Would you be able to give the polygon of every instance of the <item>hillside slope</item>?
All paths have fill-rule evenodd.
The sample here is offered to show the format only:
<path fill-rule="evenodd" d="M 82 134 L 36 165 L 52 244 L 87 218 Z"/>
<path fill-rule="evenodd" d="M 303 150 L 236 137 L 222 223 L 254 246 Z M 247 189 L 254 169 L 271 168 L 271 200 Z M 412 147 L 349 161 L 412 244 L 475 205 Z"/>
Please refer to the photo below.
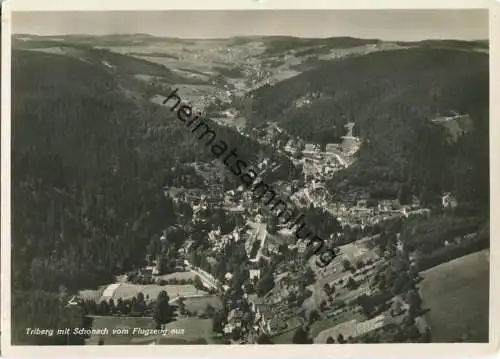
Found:
<path fill-rule="evenodd" d="M 165 108 L 151 103 L 147 96 L 130 98 L 124 95 L 138 82 L 118 65 L 112 73 L 103 64 L 85 62 L 71 56 L 14 49 L 12 62 L 13 72 L 13 150 L 12 155 L 13 209 L 13 283 L 20 288 L 38 288 L 54 290 L 60 285 L 81 289 L 105 282 L 119 271 L 124 270 L 144 261 L 145 249 L 152 235 L 175 223 L 176 217 L 171 203 L 164 198 L 162 187 L 174 180 L 181 182 L 185 175 L 178 166 L 198 161 L 210 162 L 214 159 L 211 151 L 177 120 L 174 114 Z M 261 145 L 229 128 L 223 128 L 211 123 L 213 130 L 232 147 L 237 146 L 242 158 L 253 160 L 260 156 L 274 157 L 277 161 L 287 161 L 284 157 L 276 156 L 272 149 Z M 289 160 L 284 169 L 293 168 Z M 281 174 L 286 178 L 287 170 Z"/>
<path fill-rule="evenodd" d="M 350 121 L 355 122 L 354 134 L 361 137 L 362 143 L 357 164 L 346 173 L 363 172 L 367 183 L 371 175 L 380 180 L 410 181 L 419 187 L 431 187 L 437 191 L 448 190 L 460 192 L 468 201 L 480 198 L 483 207 L 487 207 L 488 189 L 488 110 L 489 106 L 488 79 L 488 55 L 477 52 L 425 47 L 391 51 L 384 51 L 337 61 L 323 63 L 320 67 L 274 85 L 262 87 L 253 92 L 252 123 L 257 124 L 267 121 L 276 121 L 291 134 L 313 142 L 322 143 L 337 142 L 346 132 L 344 125 Z M 445 129 L 429 120 L 449 111 L 470 115 L 474 128 L 453 144 L 449 144 Z"/>

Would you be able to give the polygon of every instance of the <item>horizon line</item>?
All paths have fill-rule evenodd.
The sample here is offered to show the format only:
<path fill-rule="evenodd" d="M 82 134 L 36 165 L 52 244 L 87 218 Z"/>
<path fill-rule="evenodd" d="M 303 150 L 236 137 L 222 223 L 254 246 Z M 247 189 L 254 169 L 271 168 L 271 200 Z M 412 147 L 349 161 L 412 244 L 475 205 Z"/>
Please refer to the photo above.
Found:
<path fill-rule="evenodd" d="M 346 38 L 364 40 L 369 40 L 383 42 L 402 42 L 407 43 L 427 41 L 445 41 L 449 40 L 454 41 L 472 42 L 483 41 L 490 41 L 489 37 L 485 38 L 468 39 L 447 37 L 443 38 L 425 38 L 418 40 L 384 40 L 379 38 L 363 37 L 356 37 L 347 35 L 331 36 L 322 37 L 318 36 L 313 37 L 307 36 L 283 35 L 236 35 L 228 37 L 201 38 L 181 37 L 174 37 L 157 35 L 153 35 L 149 33 L 115 33 L 95 34 L 73 33 L 42 35 L 31 33 L 21 32 L 19 33 L 11 32 L 11 36 L 24 36 L 22 35 L 40 37 L 65 37 L 69 36 L 92 37 L 121 36 L 145 36 L 153 38 L 162 39 L 197 41 L 202 41 L 225 40 L 240 38 L 284 38 L 307 39 L 325 39 Z"/>

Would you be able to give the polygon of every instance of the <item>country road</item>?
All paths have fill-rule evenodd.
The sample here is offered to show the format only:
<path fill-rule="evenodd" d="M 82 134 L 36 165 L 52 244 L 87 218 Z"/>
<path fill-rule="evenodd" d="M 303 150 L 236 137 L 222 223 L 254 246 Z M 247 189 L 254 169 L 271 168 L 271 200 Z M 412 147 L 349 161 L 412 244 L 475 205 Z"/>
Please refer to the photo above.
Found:
<path fill-rule="evenodd" d="M 339 154 L 335 153 L 334 154 L 337 159 L 339 163 L 345 167 L 348 167 L 348 164 Z"/>

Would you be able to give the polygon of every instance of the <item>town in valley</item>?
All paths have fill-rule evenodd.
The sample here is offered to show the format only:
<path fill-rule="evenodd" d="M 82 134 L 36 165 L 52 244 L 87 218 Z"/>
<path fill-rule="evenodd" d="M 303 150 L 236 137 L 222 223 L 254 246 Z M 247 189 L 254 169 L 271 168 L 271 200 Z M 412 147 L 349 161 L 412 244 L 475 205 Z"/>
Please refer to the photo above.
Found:
<path fill-rule="evenodd" d="M 152 36 L 147 34 L 42 36 L 17 32 L 12 39 L 13 214 L 12 245 L 13 344 L 149 345 L 188 344 L 308 344 L 488 342 L 489 253 L 488 41 L 429 40 L 409 42 L 345 37 L 311 38 L 256 36 L 200 40 Z M 215 132 L 234 146 L 262 181 L 304 213 L 308 225 L 336 255 L 325 267 L 295 229 L 281 223 L 260 197 L 244 187 L 198 138 L 178 122 L 165 99 L 174 90 L 205 115 Z M 28 335 L 25 329 L 38 327 L 55 329 L 53 337 Z M 65 328 L 87 328 L 81 333 L 59 331 Z"/>

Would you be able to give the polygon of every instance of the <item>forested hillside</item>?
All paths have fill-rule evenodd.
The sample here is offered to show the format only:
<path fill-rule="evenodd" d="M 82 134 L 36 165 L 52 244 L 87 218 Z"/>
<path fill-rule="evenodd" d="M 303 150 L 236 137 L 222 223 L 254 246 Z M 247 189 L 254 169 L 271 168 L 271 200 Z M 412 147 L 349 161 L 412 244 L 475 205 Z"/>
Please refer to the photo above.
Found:
<path fill-rule="evenodd" d="M 167 110 L 146 100 L 133 102 L 121 92 L 117 81 L 123 79 L 124 74 L 111 74 L 103 67 L 65 56 L 15 50 L 13 54 L 13 150 L 12 154 L 13 196 L 13 282 L 16 288 L 40 288 L 54 290 L 60 285 L 82 288 L 106 282 L 115 273 L 142 262 L 146 246 L 151 236 L 175 222 L 171 203 L 163 197 L 162 186 L 178 176 L 172 169 L 179 164 L 200 160 L 209 161 L 213 159 L 211 152 Z M 228 128 L 219 128 L 213 124 L 219 138 L 238 148 L 241 157 L 250 160 L 257 158 L 260 153 L 275 157 L 272 150 L 262 146 Z"/>
<path fill-rule="evenodd" d="M 424 47 L 393 51 L 384 51 L 323 64 L 318 68 L 271 86 L 261 87 L 254 92 L 252 124 L 267 120 L 278 121 L 287 131 L 308 141 L 322 143 L 337 142 L 346 132 L 344 125 L 350 121 L 355 122 L 354 134 L 361 137 L 362 144 L 357 165 L 343 173 L 340 177 L 362 176 L 367 184 L 372 179 L 376 180 L 409 181 L 418 187 L 418 193 L 426 186 L 436 191 L 454 191 L 465 200 L 480 202 L 485 210 L 488 206 L 488 97 L 488 55 L 479 52 L 432 48 L 427 43 Z M 432 124 L 429 120 L 451 111 L 471 116 L 475 128 L 453 144 L 449 144 L 443 127 Z M 308 99 L 310 104 L 298 106 L 298 101 Z"/>
<path fill-rule="evenodd" d="M 370 44 L 377 44 L 382 42 L 376 39 L 362 39 L 350 37 L 336 37 L 313 39 L 282 36 L 277 36 L 275 37 L 269 37 L 265 38 L 267 48 L 266 55 L 270 55 L 279 54 L 289 50 L 304 51 L 311 50 L 313 47 L 315 52 L 321 48 L 333 49 L 336 48 L 342 48 L 342 49 Z"/>
<path fill-rule="evenodd" d="M 86 286 L 95 284 L 96 279 L 110 278 L 117 269 L 129 266 L 137 260 L 138 251 L 150 232 L 160 230 L 167 215 L 161 207 L 163 203 L 158 180 L 167 174 L 167 168 L 175 162 L 163 147 L 150 148 L 148 152 L 140 150 L 140 144 L 147 135 L 147 122 L 161 119 L 150 108 L 138 106 L 129 101 L 117 90 L 113 77 L 100 68 L 78 60 L 56 55 L 13 51 L 13 150 L 12 155 L 13 195 L 13 280 L 16 285 L 54 289 L 60 284 Z M 164 137 L 188 141 L 187 134 L 167 124 Z M 193 156 L 194 150 L 181 152 Z"/>
<path fill-rule="evenodd" d="M 183 126 L 171 112 L 138 96 L 133 100 L 125 95 L 124 85 L 133 85 L 133 79 L 127 76 L 129 70 L 110 72 L 98 62 L 83 61 L 78 57 L 21 50 L 13 50 L 12 149 L 12 256 L 13 314 L 17 319 L 13 333 L 15 343 L 26 342 L 22 323 L 43 327 L 48 325 L 47 319 L 35 314 L 40 311 L 53 314 L 58 311 L 65 320 L 79 321 L 78 317 L 64 308 L 64 301 L 58 301 L 59 292 L 95 287 L 112 281 L 114 275 L 142 264 L 151 238 L 177 221 L 172 201 L 163 196 L 163 186 L 180 177 L 181 163 L 214 160 L 210 150 Z M 218 136 L 238 148 L 241 157 L 251 161 L 263 152 L 272 157 L 272 151 L 228 128 L 219 128 Z M 44 340 L 43 344 L 60 344 L 67 340 L 82 342 L 79 338 L 58 338 Z M 52 327 L 64 327 L 64 322 L 56 321 Z"/>

